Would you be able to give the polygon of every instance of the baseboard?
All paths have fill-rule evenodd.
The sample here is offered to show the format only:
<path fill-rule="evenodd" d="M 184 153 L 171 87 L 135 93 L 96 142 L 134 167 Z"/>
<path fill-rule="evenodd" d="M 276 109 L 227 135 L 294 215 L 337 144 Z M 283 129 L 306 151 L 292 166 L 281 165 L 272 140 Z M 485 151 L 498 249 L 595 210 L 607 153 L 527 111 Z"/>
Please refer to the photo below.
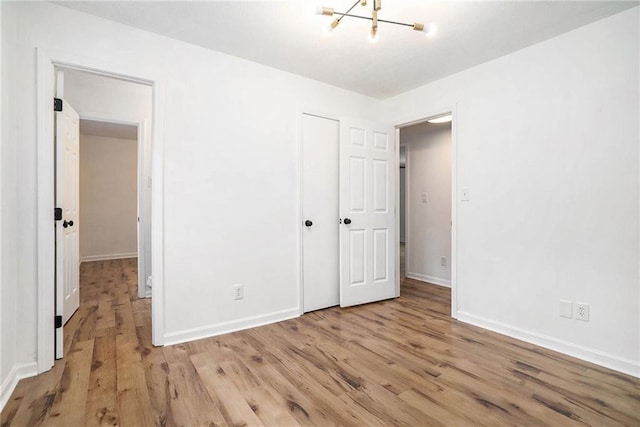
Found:
<path fill-rule="evenodd" d="M 457 320 L 467 323 L 536 345 L 568 355 L 589 362 L 614 370 L 636 377 L 640 378 L 640 361 L 635 361 L 572 343 L 545 335 L 529 331 L 468 313 L 459 310 Z"/>
<path fill-rule="evenodd" d="M 165 334 L 164 341 L 164 345 L 172 345 L 215 336 L 246 329 L 295 318 L 300 316 L 300 312 L 299 308 L 295 308 L 276 312 L 258 316 L 249 317 L 242 319 L 187 330 L 183 331 Z"/>
<path fill-rule="evenodd" d="M 0 411 L 4 409 L 4 407 L 10 398 L 18 383 L 21 379 L 37 375 L 37 362 L 29 362 L 29 363 L 14 365 L 7 377 L 0 386 Z"/>
<path fill-rule="evenodd" d="M 440 286 L 451 288 L 451 284 L 450 280 L 440 278 L 432 276 L 415 273 L 409 272 L 404 275 L 408 278 L 426 282 Z"/>
<path fill-rule="evenodd" d="M 133 258 L 137 258 L 137 252 L 133 252 L 131 253 L 107 254 L 101 255 L 97 255 L 85 256 L 80 258 L 80 262 L 84 262 L 101 261 L 118 259 Z"/>

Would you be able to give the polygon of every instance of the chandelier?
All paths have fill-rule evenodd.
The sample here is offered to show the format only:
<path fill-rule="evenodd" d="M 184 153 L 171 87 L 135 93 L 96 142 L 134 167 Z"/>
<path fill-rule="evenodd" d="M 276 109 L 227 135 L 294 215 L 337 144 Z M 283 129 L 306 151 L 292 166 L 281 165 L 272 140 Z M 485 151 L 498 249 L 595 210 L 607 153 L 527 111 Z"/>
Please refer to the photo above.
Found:
<path fill-rule="evenodd" d="M 334 30 L 341 22 L 344 17 L 349 17 L 367 20 L 372 22 L 370 36 L 370 40 L 373 42 L 377 41 L 378 22 L 379 22 L 409 27 L 416 31 L 425 33 L 428 36 L 435 34 L 436 28 L 434 24 L 425 25 L 421 23 L 414 23 L 412 24 L 388 20 L 378 18 L 378 13 L 381 9 L 381 0 L 373 0 L 372 14 L 371 17 L 353 14 L 351 12 L 359 3 L 362 7 L 367 5 L 367 0 L 358 0 L 345 12 L 338 12 L 329 7 L 318 6 L 315 12 L 320 15 L 329 16 L 339 15 L 339 17 L 333 20 L 327 30 L 330 32 Z"/>

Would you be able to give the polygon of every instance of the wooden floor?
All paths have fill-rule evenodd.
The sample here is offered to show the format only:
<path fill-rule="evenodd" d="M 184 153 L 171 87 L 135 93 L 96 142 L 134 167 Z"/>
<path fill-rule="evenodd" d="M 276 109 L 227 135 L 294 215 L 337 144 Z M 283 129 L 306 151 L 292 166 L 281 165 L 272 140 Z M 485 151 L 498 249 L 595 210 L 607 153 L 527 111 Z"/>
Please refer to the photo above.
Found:
<path fill-rule="evenodd" d="M 100 425 L 144 426 L 164 425 L 201 426 L 224 425 L 416 426 L 581 425 L 640 425 L 640 380 L 449 319 L 450 296 L 448 289 L 408 280 L 402 285 L 402 296 L 394 300 L 347 309 L 334 308 L 307 314 L 297 319 L 182 345 L 154 349 L 150 342 L 150 300 L 137 300 L 135 260 L 82 263 L 81 276 L 81 307 L 65 328 L 67 354 L 50 372 L 20 382 L 1 415 L 2 425 L 26 426 L 55 425 L 74 427 Z"/>

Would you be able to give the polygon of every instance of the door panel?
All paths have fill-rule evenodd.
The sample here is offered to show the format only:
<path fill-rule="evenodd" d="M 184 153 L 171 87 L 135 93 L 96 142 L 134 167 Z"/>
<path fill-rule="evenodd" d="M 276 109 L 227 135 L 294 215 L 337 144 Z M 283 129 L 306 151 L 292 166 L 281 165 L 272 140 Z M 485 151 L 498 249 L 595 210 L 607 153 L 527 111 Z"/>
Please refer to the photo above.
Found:
<path fill-rule="evenodd" d="M 79 307 L 79 117 L 77 112 L 63 99 L 63 111 L 56 113 L 56 206 L 61 207 L 63 212 L 62 220 L 56 222 L 56 315 L 62 316 L 63 324 L 67 322 Z M 56 358 L 61 358 L 63 354 L 63 338 L 62 327 L 56 331 Z"/>
<path fill-rule="evenodd" d="M 396 156 L 394 132 L 392 128 L 369 122 L 346 119 L 340 121 L 340 213 L 342 220 L 340 227 L 340 305 L 344 307 L 391 298 L 399 296 L 399 285 L 395 277 L 395 261 L 396 255 L 395 237 L 396 229 L 395 206 L 396 202 L 395 175 L 391 174 L 396 164 Z"/>
<path fill-rule="evenodd" d="M 306 312 L 337 305 L 339 304 L 339 242 L 338 238 L 339 228 L 339 207 L 338 203 L 339 175 L 338 163 L 339 157 L 339 123 L 334 120 L 303 114 L 302 157 L 302 205 L 303 281 L 303 310 Z M 303 225 L 306 220 L 311 221 L 312 226 Z"/>

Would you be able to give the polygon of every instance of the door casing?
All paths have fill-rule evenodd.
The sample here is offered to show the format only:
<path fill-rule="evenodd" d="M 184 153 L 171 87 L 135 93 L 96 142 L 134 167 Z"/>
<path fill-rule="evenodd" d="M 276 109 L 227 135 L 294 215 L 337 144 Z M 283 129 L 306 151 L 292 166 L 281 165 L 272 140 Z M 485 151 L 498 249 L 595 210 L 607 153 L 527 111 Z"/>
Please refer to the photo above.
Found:
<path fill-rule="evenodd" d="M 70 68 L 152 86 L 152 132 L 151 145 L 153 189 L 151 210 L 152 222 L 152 274 L 154 278 L 154 284 L 152 292 L 152 342 L 155 346 L 164 344 L 163 229 L 163 145 L 162 137 L 163 108 L 163 79 L 123 59 L 120 64 L 61 51 L 38 48 L 37 53 L 37 313 L 37 369 L 39 373 L 49 370 L 54 365 L 54 339 L 55 331 L 53 327 L 55 284 L 55 226 L 53 218 L 55 203 L 53 190 L 55 174 L 54 161 L 53 122 L 54 75 L 56 67 Z"/>

